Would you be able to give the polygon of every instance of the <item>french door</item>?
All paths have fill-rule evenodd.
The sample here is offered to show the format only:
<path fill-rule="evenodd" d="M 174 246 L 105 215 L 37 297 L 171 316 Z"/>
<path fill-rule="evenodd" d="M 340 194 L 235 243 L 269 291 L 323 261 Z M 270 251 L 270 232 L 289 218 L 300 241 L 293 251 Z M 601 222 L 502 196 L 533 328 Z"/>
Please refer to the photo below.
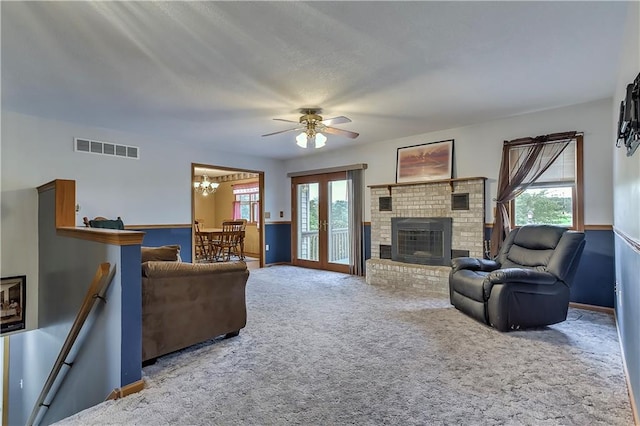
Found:
<path fill-rule="evenodd" d="M 293 264 L 298 266 L 349 273 L 350 257 L 350 243 L 348 182 L 346 178 L 346 172 L 333 173 L 296 177 L 292 178 L 292 218 L 293 222 L 292 251 Z"/>

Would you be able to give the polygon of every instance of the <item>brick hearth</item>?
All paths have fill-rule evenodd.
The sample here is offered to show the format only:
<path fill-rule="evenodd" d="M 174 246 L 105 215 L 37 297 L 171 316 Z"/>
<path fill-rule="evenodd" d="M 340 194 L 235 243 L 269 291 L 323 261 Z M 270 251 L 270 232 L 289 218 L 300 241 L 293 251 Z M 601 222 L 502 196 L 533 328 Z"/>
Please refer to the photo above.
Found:
<path fill-rule="evenodd" d="M 400 217 L 449 217 L 453 218 L 452 233 L 452 250 L 468 250 L 471 257 L 483 257 L 484 224 L 485 220 L 485 177 L 472 177 L 433 182 L 403 184 L 371 185 L 371 257 L 366 263 L 366 280 L 368 284 L 396 287 L 411 287 L 420 289 L 438 296 L 448 296 L 448 278 L 450 266 L 429 266 L 398 262 L 380 258 L 380 245 L 392 245 L 391 218 Z M 464 194 L 469 193 L 469 208 L 464 210 L 452 209 L 452 194 Z M 380 211 L 380 197 L 391 197 L 392 211 Z"/>

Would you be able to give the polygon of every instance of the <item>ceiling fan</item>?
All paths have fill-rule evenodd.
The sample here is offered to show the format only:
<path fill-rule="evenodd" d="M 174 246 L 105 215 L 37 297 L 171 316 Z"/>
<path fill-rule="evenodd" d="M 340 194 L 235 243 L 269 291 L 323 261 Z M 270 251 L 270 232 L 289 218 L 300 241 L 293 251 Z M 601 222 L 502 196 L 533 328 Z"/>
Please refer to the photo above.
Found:
<path fill-rule="evenodd" d="M 290 120 L 274 118 L 274 120 L 300 124 L 297 127 L 262 135 L 263 137 L 293 131 L 302 131 L 296 138 L 297 144 L 305 149 L 309 141 L 315 142 L 315 148 L 319 148 L 325 145 L 327 139 L 324 133 L 348 137 L 353 139 L 359 136 L 359 133 L 336 128 L 331 126 L 337 124 L 348 123 L 352 121 L 344 115 L 326 119 L 319 115 L 322 109 L 303 109 L 299 110 L 303 114 L 297 122 Z"/>

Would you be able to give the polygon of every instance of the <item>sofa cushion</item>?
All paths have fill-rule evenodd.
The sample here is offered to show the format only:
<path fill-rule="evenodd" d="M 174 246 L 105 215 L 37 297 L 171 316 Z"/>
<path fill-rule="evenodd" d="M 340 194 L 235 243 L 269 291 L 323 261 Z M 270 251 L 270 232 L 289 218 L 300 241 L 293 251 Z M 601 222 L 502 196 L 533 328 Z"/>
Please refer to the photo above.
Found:
<path fill-rule="evenodd" d="M 142 263 L 149 261 L 179 261 L 180 245 L 165 245 L 167 246 L 153 247 L 147 247 L 143 246 L 141 247 Z"/>

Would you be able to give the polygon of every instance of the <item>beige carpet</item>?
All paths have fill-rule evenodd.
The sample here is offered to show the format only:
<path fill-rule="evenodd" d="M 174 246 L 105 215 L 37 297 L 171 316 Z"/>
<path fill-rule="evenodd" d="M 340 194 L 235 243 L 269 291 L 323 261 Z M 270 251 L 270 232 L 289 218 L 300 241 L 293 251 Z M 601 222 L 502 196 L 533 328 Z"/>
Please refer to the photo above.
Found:
<path fill-rule="evenodd" d="M 368 286 L 362 278 L 285 266 L 276 266 L 252 271 L 247 288 L 248 324 L 238 337 L 226 340 L 216 339 L 159 359 L 158 363 L 143 370 L 147 389 L 120 400 L 106 402 L 59 422 L 66 425 L 116 424 L 128 425 L 342 425 L 346 424 L 369 425 L 387 424 L 410 425 L 631 425 L 633 421 L 622 368 L 616 329 L 611 315 L 571 309 L 568 320 L 558 325 L 527 331 L 500 333 L 477 322 L 449 306 L 448 300 L 432 299 L 410 290 L 394 290 Z"/>

